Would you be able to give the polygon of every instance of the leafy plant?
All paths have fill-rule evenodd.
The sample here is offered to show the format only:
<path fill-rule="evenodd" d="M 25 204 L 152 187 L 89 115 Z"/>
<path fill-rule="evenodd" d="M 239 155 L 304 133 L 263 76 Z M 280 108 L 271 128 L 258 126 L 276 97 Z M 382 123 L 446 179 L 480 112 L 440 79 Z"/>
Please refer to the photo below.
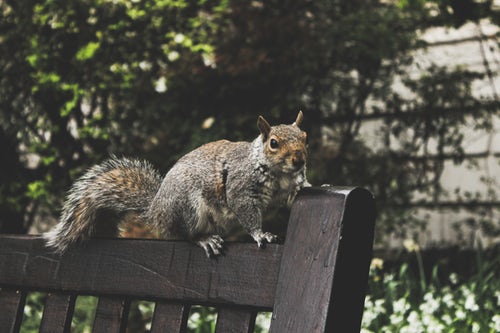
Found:
<path fill-rule="evenodd" d="M 414 51 L 425 47 L 417 32 L 436 25 L 452 25 L 485 17 L 496 17 L 490 0 L 481 5 L 467 1 L 373 1 L 334 2 L 327 0 L 290 2 L 284 7 L 282 1 L 127 1 L 8 0 L 0 2 L 0 136 L 3 162 L 0 166 L 0 213 L 0 229 L 25 232 L 39 215 L 56 215 L 69 185 L 90 165 L 102 160 L 110 153 L 146 158 L 164 172 L 183 154 L 202 144 L 216 139 L 249 140 L 256 136 L 255 120 L 258 114 L 265 114 L 271 122 L 289 122 L 300 108 L 304 110 L 310 148 L 308 173 L 312 184 L 329 183 L 343 185 L 362 184 L 374 192 L 380 212 L 377 235 L 405 236 L 425 224 L 426 219 L 416 216 L 414 207 L 424 196 L 425 204 L 433 204 L 446 195 L 439 182 L 446 160 L 461 163 L 464 158 L 462 127 L 467 126 L 488 130 L 491 126 L 491 115 L 498 111 L 498 100 L 477 98 L 472 92 L 473 83 L 480 75 L 463 68 L 426 67 L 418 77 L 409 75 L 411 65 L 415 67 Z M 378 137 L 369 142 L 361 135 L 366 121 L 376 121 Z M 491 225 L 476 218 L 476 226 L 495 233 Z M 399 82 L 409 95 L 394 90 L 394 82 Z"/>
<path fill-rule="evenodd" d="M 410 271 L 408 263 L 403 263 L 398 271 L 383 271 L 381 259 L 374 260 L 370 272 L 369 294 L 366 298 L 362 326 L 362 333 L 375 332 L 490 332 L 498 332 L 500 328 L 500 317 L 497 310 L 500 305 L 500 281 L 498 269 L 499 262 L 498 258 L 490 262 L 484 261 L 478 256 L 476 273 L 470 277 L 461 277 L 452 271 L 444 281 L 438 277 L 439 266 L 434 266 L 430 279 L 423 272 L 422 257 L 417 247 L 412 249 L 415 254 L 419 259 L 417 273 Z"/>

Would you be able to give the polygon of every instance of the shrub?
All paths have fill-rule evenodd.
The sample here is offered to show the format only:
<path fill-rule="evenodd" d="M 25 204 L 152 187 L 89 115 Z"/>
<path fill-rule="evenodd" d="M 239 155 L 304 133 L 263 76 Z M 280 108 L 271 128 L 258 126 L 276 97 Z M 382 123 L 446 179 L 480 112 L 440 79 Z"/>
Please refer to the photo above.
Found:
<path fill-rule="evenodd" d="M 370 270 L 369 291 L 365 301 L 365 308 L 362 324 L 362 333 L 376 332 L 427 333 L 452 332 L 500 332 L 500 316 L 497 311 L 500 306 L 500 278 L 498 274 L 498 259 L 488 262 L 478 261 L 477 273 L 469 277 L 460 277 L 455 273 L 450 273 L 445 280 L 438 278 L 438 272 L 441 267 L 437 265 L 433 267 L 430 280 L 424 275 L 421 255 L 417 247 L 414 254 L 418 257 L 418 272 L 411 272 L 408 263 L 403 263 L 397 272 L 384 272 L 382 259 L 374 259 Z"/>

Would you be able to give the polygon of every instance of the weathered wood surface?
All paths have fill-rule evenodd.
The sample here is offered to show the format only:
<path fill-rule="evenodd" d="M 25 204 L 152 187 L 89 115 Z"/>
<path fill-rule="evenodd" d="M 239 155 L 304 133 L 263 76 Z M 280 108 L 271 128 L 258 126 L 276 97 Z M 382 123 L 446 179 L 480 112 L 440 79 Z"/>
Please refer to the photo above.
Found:
<path fill-rule="evenodd" d="M 251 309 L 247 309 L 234 307 L 231 308 L 225 307 L 219 309 L 218 314 L 216 326 L 216 333 L 254 333 L 255 321 L 257 311 Z"/>
<path fill-rule="evenodd" d="M 126 299 L 118 297 L 105 297 L 101 296 L 98 301 L 93 328 L 93 333 L 125 333 L 128 317 L 128 313 L 130 306 L 130 301 Z"/>
<path fill-rule="evenodd" d="M 41 333 L 55 333 L 60 332 L 62 333 L 70 331 L 71 323 L 76 298 L 73 294 L 55 293 L 48 293 L 46 299 L 41 323 L 39 331 Z"/>
<path fill-rule="evenodd" d="M 93 332 L 124 332 L 131 299 L 154 300 L 156 304 L 151 332 L 185 332 L 190 306 L 194 304 L 205 304 L 218 307 L 217 332 L 253 332 L 257 310 L 273 310 L 270 332 L 359 332 L 372 249 L 375 213 L 373 196 L 367 191 L 359 188 L 306 188 L 299 193 L 292 208 L 285 245 L 269 244 L 261 250 L 255 244 L 227 243 L 225 255 L 213 259 L 207 259 L 203 250 L 187 242 L 147 240 L 93 240 L 59 257 L 44 247 L 41 237 L 0 235 L 0 327 L 5 327 L 7 332 L 18 332 L 27 290 L 49 291 L 49 296 L 40 331 L 64 331 L 69 324 L 75 295 L 98 295 L 99 299 Z"/>
<path fill-rule="evenodd" d="M 16 236 L 0 235 L 0 286 L 7 286 L 49 291 L 54 290 L 94 295 L 125 295 L 141 299 L 166 299 L 197 304 L 216 303 L 238 304 L 272 308 L 281 255 L 282 245 L 271 244 L 264 249 L 260 249 L 254 244 L 237 243 L 228 245 L 225 255 L 214 259 L 207 259 L 203 250 L 187 242 L 180 242 L 145 240 L 92 240 L 82 247 L 74 249 L 60 257 L 45 249 L 42 238 L 31 236 Z"/>
<path fill-rule="evenodd" d="M 0 328 L 6 332 L 19 332 L 22 320 L 26 296 L 26 292 L 22 291 L 2 288 L 0 290 Z"/>
<path fill-rule="evenodd" d="M 304 189 L 292 208 L 282 260 L 270 332 L 359 332 L 362 315 L 373 242 L 375 211 L 373 196 L 368 191 L 361 189 L 344 189 L 325 187 Z"/>
<path fill-rule="evenodd" d="M 184 332 L 187 324 L 190 307 L 185 305 L 179 304 L 175 304 L 162 301 L 156 302 L 153 316 L 151 328 L 151 333 L 180 333 Z"/>

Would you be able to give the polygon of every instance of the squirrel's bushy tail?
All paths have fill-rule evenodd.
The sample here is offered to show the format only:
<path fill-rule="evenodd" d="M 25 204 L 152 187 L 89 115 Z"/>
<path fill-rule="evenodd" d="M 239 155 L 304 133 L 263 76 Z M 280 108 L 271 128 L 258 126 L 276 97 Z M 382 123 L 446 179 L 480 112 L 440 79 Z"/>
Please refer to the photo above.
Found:
<path fill-rule="evenodd" d="M 121 216 L 125 213 L 130 212 L 145 213 L 157 192 L 162 180 L 158 172 L 148 163 L 144 161 L 112 157 L 108 160 L 92 167 L 74 183 L 68 193 L 66 201 L 63 207 L 59 222 L 53 229 L 43 235 L 46 240 L 48 246 L 53 248 L 57 252 L 62 253 L 73 244 L 90 238 L 97 227 L 96 220 L 101 212 L 111 213 L 111 216 Z"/>

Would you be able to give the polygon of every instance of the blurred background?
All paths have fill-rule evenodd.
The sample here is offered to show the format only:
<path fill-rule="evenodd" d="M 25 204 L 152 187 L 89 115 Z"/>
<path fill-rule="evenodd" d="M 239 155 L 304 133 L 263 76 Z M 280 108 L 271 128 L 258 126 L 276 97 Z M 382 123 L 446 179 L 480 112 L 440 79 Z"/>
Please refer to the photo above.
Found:
<path fill-rule="evenodd" d="M 293 122 L 298 110 L 304 111 L 304 126 L 309 138 L 308 176 L 312 184 L 357 185 L 371 189 L 377 200 L 376 256 L 386 263 L 384 271 L 400 266 L 406 253 L 409 271 L 424 273 L 423 281 L 429 283 L 434 267 L 444 260 L 448 266 L 441 271 L 461 270 L 469 279 L 483 269 L 477 258 L 498 276 L 498 249 L 500 237 L 500 103 L 500 56 L 499 45 L 500 1 L 484 0 L 325 0 L 267 1 L 109 0 L 0 0 L 0 233 L 40 233 L 55 223 L 65 194 L 71 183 L 87 168 L 113 154 L 148 159 L 164 174 L 181 155 L 206 142 L 222 139 L 251 141 L 257 136 L 256 119 L 261 114 L 272 124 Z M 500 331 L 500 317 L 487 317 L 480 325 L 481 332 Z M 368 323 L 392 323 L 389 315 L 392 305 Z M 500 294 L 486 290 L 492 305 L 500 307 Z M 273 213 L 268 220 L 286 221 L 286 213 Z M 420 301 L 428 290 L 419 275 Z M 471 318 L 465 331 L 474 331 Z M 365 330 L 375 330 L 373 325 L 365 325 Z M 284 229 L 283 222 L 273 228 Z"/>

